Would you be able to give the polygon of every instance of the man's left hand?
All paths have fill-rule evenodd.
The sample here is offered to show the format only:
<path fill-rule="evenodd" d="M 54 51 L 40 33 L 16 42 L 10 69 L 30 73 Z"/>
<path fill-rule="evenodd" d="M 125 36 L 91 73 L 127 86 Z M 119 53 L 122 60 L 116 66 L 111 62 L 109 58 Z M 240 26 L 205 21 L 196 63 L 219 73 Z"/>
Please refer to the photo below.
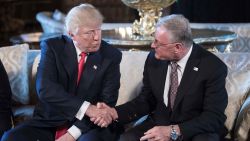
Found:
<path fill-rule="evenodd" d="M 70 135 L 67 131 L 67 133 L 63 135 L 59 138 L 56 140 L 54 141 L 77 141 L 72 137 L 74 136 Z"/>
<path fill-rule="evenodd" d="M 145 132 L 143 137 L 140 138 L 140 141 L 170 141 L 170 139 L 171 127 L 169 126 L 156 126 L 150 129 L 146 132 Z"/>

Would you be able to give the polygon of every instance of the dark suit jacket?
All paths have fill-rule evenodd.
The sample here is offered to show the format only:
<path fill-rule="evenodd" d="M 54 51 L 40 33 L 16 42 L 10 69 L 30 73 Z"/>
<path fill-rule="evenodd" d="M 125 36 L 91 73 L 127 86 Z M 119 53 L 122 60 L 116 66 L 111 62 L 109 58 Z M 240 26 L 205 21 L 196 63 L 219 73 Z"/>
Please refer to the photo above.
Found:
<path fill-rule="evenodd" d="M 11 105 L 11 99 L 12 93 L 7 73 L 0 59 L 0 140 L 2 135 L 3 134 L 5 130 L 6 131 L 11 128 L 11 118 L 12 114 Z"/>
<path fill-rule="evenodd" d="M 63 125 L 65 122 L 69 122 L 70 125 L 74 124 L 84 132 L 91 128 L 91 123 L 86 116 L 80 121 L 75 118 L 75 116 L 84 101 L 88 101 L 93 104 L 100 101 L 107 103 L 111 106 L 115 106 L 118 96 L 118 92 L 120 85 L 120 70 L 119 66 L 121 59 L 121 52 L 116 49 L 111 47 L 106 42 L 102 41 L 99 51 L 89 54 L 78 86 L 77 85 L 77 76 L 78 66 L 76 50 L 71 39 L 65 35 L 50 39 L 41 42 L 41 58 L 38 69 L 37 76 L 36 87 L 39 99 L 39 101 L 35 108 L 33 121 L 31 123 L 40 127 L 54 127 Z"/>
<path fill-rule="evenodd" d="M 194 44 L 192 52 L 187 62 L 182 79 L 178 88 L 177 96 L 175 102 L 173 111 L 166 107 L 163 100 L 164 87 L 169 61 L 165 61 L 157 60 L 154 55 L 156 53 L 151 52 L 148 56 L 145 64 L 143 78 L 143 87 L 139 96 L 130 102 L 120 106 L 116 107 L 119 117 L 119 122 L 128 122 L 147 114 L 155 121 L 156 125 L 165 125 L 178 124 L 181 130 L 184 140 L 188 140 L 195 135 L 202 133 L 217 133 L 223 126 L 226 116 L 224 115 L 224 111 L 227 105 L 227 93 L 225 87 L 225 79 L 227 75 L 227 67 L 221 60 L 211 53 Z M 197 66 L 198 71 L 193 70 Z"/>

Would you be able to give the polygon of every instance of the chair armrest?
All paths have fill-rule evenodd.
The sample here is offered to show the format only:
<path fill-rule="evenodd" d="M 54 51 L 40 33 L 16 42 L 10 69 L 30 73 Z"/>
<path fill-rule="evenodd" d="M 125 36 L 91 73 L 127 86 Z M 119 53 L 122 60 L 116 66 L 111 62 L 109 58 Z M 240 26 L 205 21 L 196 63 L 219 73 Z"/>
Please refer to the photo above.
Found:
<path fill-rule="evenodd" d="M 241 107 L 241 108 L 238 114 L 235 126 L 234 133 L 235 138 L 234 136 L 234 138 L 238 141 L 247 141 L 250 137 L 248 137 L 248 133 L 250 132 L 250 94 L 249 92 L 248 96 Z"/>

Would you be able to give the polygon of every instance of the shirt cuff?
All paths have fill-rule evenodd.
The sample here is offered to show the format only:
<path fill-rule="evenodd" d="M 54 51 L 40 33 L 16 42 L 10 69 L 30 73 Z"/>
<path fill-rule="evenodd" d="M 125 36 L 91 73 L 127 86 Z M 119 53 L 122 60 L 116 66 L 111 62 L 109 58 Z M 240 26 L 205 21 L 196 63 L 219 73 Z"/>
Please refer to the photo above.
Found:
<path fill-rule="evenodd" d="M 82 119 L 84 116 L 86 111 L 90 104 L 90 102 L 86 101 L 84 101 L 84 102 L 75 116 L 78 120 L 82 120 Z"/>
<path fill-rule="evenodd" d="M 81 130 L 77 127 L 74 125 L 72 125 L 67 131 L 76 141 L 81 135 Z"/>

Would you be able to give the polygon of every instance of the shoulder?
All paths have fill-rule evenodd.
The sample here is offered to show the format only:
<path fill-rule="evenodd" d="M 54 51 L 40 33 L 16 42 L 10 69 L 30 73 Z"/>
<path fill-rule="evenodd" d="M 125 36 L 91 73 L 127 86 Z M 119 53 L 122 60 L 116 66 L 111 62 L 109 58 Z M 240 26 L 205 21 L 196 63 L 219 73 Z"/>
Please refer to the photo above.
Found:
<path fill-rule="evenodd" d="M 209 69 L 213 69 L 213 68 L 217 70 L 220 69 L 224 69 L 226 72 L 227 68 L 227 67 L 225 63 L 218 57 L 213 53 L 208 51 L 204 49 L 198 45 L 194 45 L 194 49 L 197 50 L 198 53 L 200 58 L 201 58 L 202 63 L 206 65 L 204 66 L 211 68 Z"/>
<path fill-rule="evenodd" d="M 110 59 L 114 60 L 113 59 L 117 60 L 121 60 L 122 56 L 122 55 L 121 51 L 116 48 L 113 47 L 108 44 L 107 42 L 103 41 L 102 41 L 100 49 L 100 52 L 102 55 L 103 56 L 106 58 Z"/>
<path fill-rule="evenodd" d="M 72 43 L 73 46 L 73 42 L 68 36 L 64 35 L 59 35 L 61 36 L 58 36 L 51 38 L 46 39 L 42 41 L 41 41 L 40 45 L 41 51 L 44 51 L 51 50 L 59 52 L 63 50 L 62 48 L 64 48 L 68 45 L 69 47 Z"/>
<path fill-rule="evenodd" d="M 61 36 L 58 36 L 46 39 L 41 42 L 43 42 L 47 43 L 54 44 L 66 43 L 66 42 L 71 40 L 68 36 L 64 35 L 59 35 Z"/>

